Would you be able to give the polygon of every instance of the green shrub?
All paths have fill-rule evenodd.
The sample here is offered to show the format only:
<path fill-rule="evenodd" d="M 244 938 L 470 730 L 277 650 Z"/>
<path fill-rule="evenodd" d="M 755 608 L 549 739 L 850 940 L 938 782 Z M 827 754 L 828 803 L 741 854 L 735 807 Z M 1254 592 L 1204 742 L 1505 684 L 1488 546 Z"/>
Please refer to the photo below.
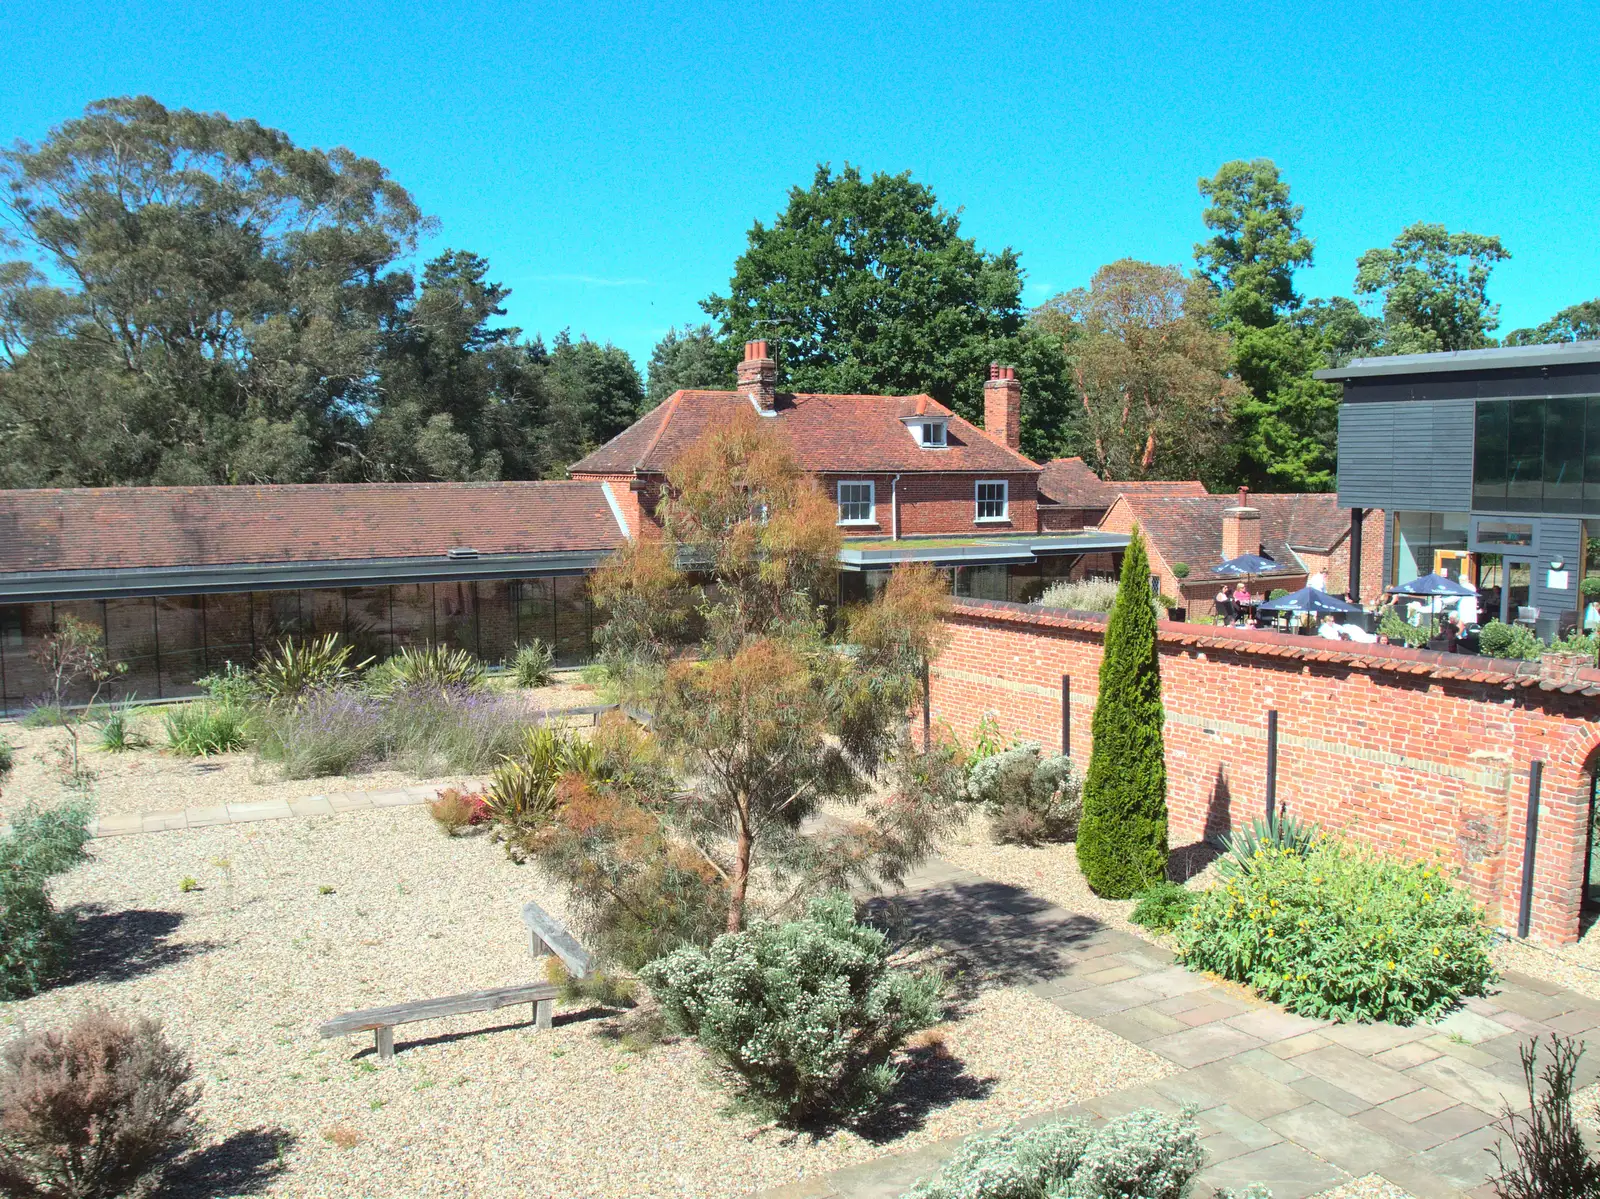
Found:
<path fill-rule="evenodd" d="M 329 634 L 319 639 L 304 641 L 286 638 L 254 669 L 253 680 L 254 688 L 270 701 L 297 700 L 314 691 L 334 688 L 352 681 L 372 663 L 370 659 L 352 664 L 353 647 L 340 643 L 337 635 Z"/>
<path fill-rule="evenodd" d="M 66 872 L 87 856 L 89 812 L 85 806 L 71 805 L 41 810 L 30 805 L 12 817 L 12 831 L 0 838 L 0 999 L 21 998 L 37 991 L 67 964 L 72 923 L 55 910 L 46 888 L 50 877 Z"/>
<path fill-rule="evenodd" d="M 482 686 L 486 679 L 486 668 L 476 656 L 464 649 L 429 644 L 419 648 L 407 646 L 368 672 L 363 681 L 365 688 L 374 695 L 389 696 L 402 689 L 424 687 L 442 690 L 452 688 L 469 689 Z"/>
<path fill-rule="evenodd" d="M 1089 612 L 1109 612 L 1115 603 L 1118 587 L 1115 581 L 1108 579 L 1088 579 L 1086 580 L 1058 582 L 1046 589 L 1037 602 L 1042 607 Z"/>
<path fill-rule="evenodd" d="M 1175 577 L 1179 579 L 1185 579 L 1190 575 L 1191 571 L 1190 565 L 1184 562 L 1177 562 L 1172 565 L 1172 572 Z"/>
<path fill-rule="evenodd" d="M 936 1176 L 918 1185 L 903 1199 L 1184 1199 L 1205 1158 L 1197 1124 L 1189 1111 L 1177 1117 L 1141 1108 L 1111 1120 L 1093 1134 L 1077 1121 L 1052 1121 L 1024 1130 L 1014 1128 L 967 1138 Z"/>
<path fill-rule="evenodd" d="M 1465 995 L 1480 994 L 1495 975 L 1487 952 L 1489 933 L 1480 908 L 1435 864 L 1402 860 L 1324 837 L 1305 853 L 1266 845 L 1256 851 L 1248 868 L 1203 893 L 1177 932 L 1180 954 L 1191 969 L 1211 972 L 1248 985 L 1292 1011 L 1312 1018 L 1407 1023 L 1439 1014 Z"/>
<path fill-rule="evenodd" d="M 765 1116 L 792 1125 L 833 1118 L 850 1120 L 866 1116 L 881 1104 L 900 1077 L 890 1058 L 909 1036 L 942 1018 L 941 985 L 935 977 L 889 968 L 889 942 L 883 933 L 856 922 L 850 896 L 837 893 L 811 902 L 805 919 L 780 924 L 766 923 L 719 937 L 707 951 L 686 946 L 647 966 L 642 975 L 674 1031 L 695 1036 L 732 1083 L 739 1101 Z"/>
<path fill-rule="evenodd" d="M 258 695 L 255 680 L 251 672 L 229 660 L 225 662 L 221 671 L 196 680 L 196 684 L 204 689 L 210 698 L 224 705 L 241 709 L 247 708 Z"/>
<path fill-rule="evenodd" d="M 1378 632 L 1387 638 L 1391 644 L 1401 644 L 1415 648 L 1420 647 L 1439 634 L 1441 626 L 1437 620 L 1430 620 L 1419 627 L 1411 624 L 1396 610 L 1392 608 L 1383 612 L 1379 622 Z"/>
<path fill-rule="evenodd" d="M 125 752 L 144 747 L 150 743 L 138 726 L 135 711 L 130 697 L 113 705 L 105 711 L 96 724 L 99 747 L 105 752 Z"/>
<path fill-rule="evenodd" d="M 1077 841 L 1077 859 L 1087 881 L 1096 894 L 1110 898 L 1128 898 L 1166 877 L 1168 842 L 1162 700 L 1155 614 L 1149 602 L 1148 560 L 1141 531 L 1135 526 L 1125 554 L 1118 598 L 1107 624 L 1093 724 L 1093 750 L 1083 790 L 1083 807 Z"/>
<path fill-rule="evenodd" d="M 181 705 L 167 710 L 162 716 L 170 748 L 181 756 L 207 756 L 239 750 L 247 744 L 246 728 L 247 714 L 242 710 L 209 700 Z"/>
<path fill-rule="evenodd" d="M 588 778 L 596 777 L 600 764 L 600 753 L 592 743 L 550 726 L 538 726 L 526 730 L 515 753 L 506 757 L 494 771 L 485 798 L 491 818 L 502 827 L 502 836 L 516 830 L 525 833 L 547 822 L 555 812 L 557 783 L 566 775 L 575 773 Z"/>
<path fill-rule="evenodd" d="M 1232 831 L 1221 840 L 1226 855 L 1218 860 L 1218 873 L 1225 877 L 1250 870 L 1257 859 L 1257 851 L 1265 847 L 1302 855 L 1310 851 L 1323 835 L 1315 823 L 1305 823 L 1286 815 L 1280 815 L 1270 824 L 1258 818 L 1242 829 Z"/>
<path fill-rule="evenodd" d="M 1493 620 L 1483 626 L 1479 636 L 1479 653 L 1485 656 L 1506 659 L 1538 660 L 1546 649 L 1532 631 L 1525 626 Z"/>
<path fill-rule="evenodd" d="M 1581 654 L 1591 659 L 1595 659 L 1600 648 L 1600 636 L 1586 634 L 1574 629 L 1566 636 L 1553 643 L 1546 652 L 1555 652 Z"/>
<path fill-rule="evenodd" d="M 34 1031 L 15 1038 L 0 1057 L 0 1194 L 45 1199 L 99 1199 L 150 1192 L 162 1168 L 193 1142 L 199 1090 L 186 1055 L 166 1041 L 157 1023 L 144 1017 L 135 1022 L 92 1009 L 63 1031 Z"/>
<path fill-rule="evenodd" d="M 3 778 L 14 769 L 14 749 L 6 740 L 0 740 L 0 778 Z"/>
<path fill-rule="evenodd" d="M 1269 601 L 1276 600 L 1282 598 L 1290 593 L 1286 588 L 1272 588 L 1268 597 Z"/>
<path fill-rule="evenodd" d="M 596 970 L 581 976 L 574 976 L 559 958 L 552 955 L 546 959 L 546 972 L 548 980 L 559 988 L 558 996 L 564 1004 L 588 1003 L 611 1008 L 630 1008 L 636 1006 L 638 999 L 638 986 L 632 979 L 617 974 Z"/>
<path fill-rule="evenodd" d="M 1580 584 L 1580 594 L 1585 601 L 1600 599 L 1600 576 L 1590 576 L 1584 578 Z"/>
<path fill-rule="evenodd" d="M 1183 921 L 1198 899 L 1197 893 L 1177 883 L 1166 881 L 1147 888 L 1139 896 L 1139 901 L 1128 917 L 1132 922 L 1161 933 L 1171 932 Z"/>
<path fill-rule="evenodd" d="M 1069 759 L 1061 755 L 1042 756 L 1037 742 L 1023 742 L 1003 751 L 974 761 L 968 772 L 965 791 L 969 799 L 984 806 L 991 818 L 996 841 L 1032 844 L 1048 840 L 1069 840 L 1076 834 L 1082 803 L 1082 785 Z"/>
<path fill-rule="evenodd" d="M 68 723 L 69 717 L 66 709 L 59 705 L 51 704 L 42 704 L 30 708 L 23 716 L 20 722 L 23 727 L 31 729 L 63 726 Z"/>
<path fill-rule="evenodd" d="M 553 665 L 554 661 L 554 650 L 550 645 L 538 639 L 534 639 L 529 642 L 518 646 L 512 663 L 513 675 L 516 685 L 521 688 L 540 688 L 550 686 L 554 681 Z"/>

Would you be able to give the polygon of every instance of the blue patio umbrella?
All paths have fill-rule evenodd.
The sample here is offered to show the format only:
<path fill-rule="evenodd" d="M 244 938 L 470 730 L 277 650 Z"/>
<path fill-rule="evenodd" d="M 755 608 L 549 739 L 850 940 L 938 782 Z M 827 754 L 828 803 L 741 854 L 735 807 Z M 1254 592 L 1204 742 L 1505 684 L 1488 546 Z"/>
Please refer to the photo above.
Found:
<path fill-rule="evenodd" d="M 1394 594 L 1425 597 L 1463 597 L 1477 594 L 1476 589 L 1469 585 L 1437 573 L 1431 573 L 1390 589 Z"/>
<path fill-rule="evenodd" d="M 1281 569 L 1278 563 L 1271 559 L 1257 554 L 1246 554 L 1228 560 L 1213 568 L 1212 573 L 1224 575 L 1236 575 L 1247 576 L 1272 572 Z"/>
<path fill-rule="evenodd" d="M 1282 611 L 1321 614 L 1349 614 L 1364 611 L 1359 605 L 1348 603 L 1316 588 L 1306 587 L 1259 605 L 1262 611 Z"/>

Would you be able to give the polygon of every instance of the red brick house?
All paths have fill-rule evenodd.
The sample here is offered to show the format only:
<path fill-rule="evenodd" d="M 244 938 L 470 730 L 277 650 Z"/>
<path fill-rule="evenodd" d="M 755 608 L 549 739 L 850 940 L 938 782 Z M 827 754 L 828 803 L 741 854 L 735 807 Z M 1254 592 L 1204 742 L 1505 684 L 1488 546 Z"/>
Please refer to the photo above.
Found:
<path fill-rule="evenodd" d="M 1214 598 L 1225 580 L 1231 587 L 1238 579 L 1214 573 L 1214 566 L 1244 554 L 1259 554 L 1278 563 L 1279 569 L 1253 577 L 1248 583 L 1255 593 L 1304 588 L 1312 575 L 1325 575 L 1325 591 L 1343 595 L 1350 587 L 1350 518 L 1333 493 L 1251 494 L 1243 489 L 1236 495 L 1152 495 L 1126 491 L 1118 497 L 1101 522 L 1102 531 L 1129 533 L 1136 523 L 1145 535 L 1152 570 L 1163 593 L 1178 599 L 1191 615 L 1214 615 Z M 1359 572 L 1363 600 L 1372 601 L 1380 596 L 1384 513 L 1370 509 L 1363 519 L 1363 563 Z M 1187 575 L 1180 580 L 1174 567 L 1187 565 Z"/>
<path fill-rule="evenodd" d="M 985 388 L 985 429 L 972 425 L 927 395 L 901 396 L 791 393 L 775 391 L 776 365 L 768 356 L 767 342 L 747 343 L 735 391 L 682 390 L 569 469 L 572 478 L 608 481 L 622 501 L 630 529 L 648 534 L 659 526 L 654 514 L 667 473 L 687 447 L 740 412 L 754 411 L 777 430 L 802 468 L 816 475 L 838 506 L 840 526 L 847 538 L 902 538 L 932 535 L 981 537 L 1038 531 L 1037 486 L 1041 468 L 1019 452 L 1021 390 L 1012 368 L 994 367 Z"/>
<path fill-rule="evenodd" d="M 1175 495 L 1206 496 L 1205 486 L 1197 481 L 1104 481 L 1079 457 L 1051 459 L 1042 466 L 1038 487 L 1038 512 L 1041 531 L 1069 531 L 1099 525 L 1120 494 L 1146 496 Z"/>

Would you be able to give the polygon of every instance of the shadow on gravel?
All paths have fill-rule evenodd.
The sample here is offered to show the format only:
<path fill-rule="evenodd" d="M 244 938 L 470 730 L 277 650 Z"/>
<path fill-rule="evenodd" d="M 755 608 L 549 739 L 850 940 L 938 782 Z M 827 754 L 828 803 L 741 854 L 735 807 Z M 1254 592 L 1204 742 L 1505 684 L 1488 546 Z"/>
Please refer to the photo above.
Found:
<path fill-rule="evenodd" d="M 292 1133 L 280 1128 L 260 1127 L 237 1132 L 220 1142 L 200 1149 L 184 1157 L 168 1170 L 158 1194 L 167 1199 L 220 1199 L 258 1194 L 287 1169 L 287 1154 L 297 1140 Z"/>
<path fill-rule="evenodd" d="M 936 946 L 942 951 L 940 959 L 949 976 L 977 988 L 1025 985 L 1057 977 L 1063 972 L 1062 951 L 1070 951 L 1105 930 L 1105 926 L 1089 916 L 1067 912 L 1017 887 L 991 881 L 972 883 L 949 883 L 873 900 L 868 906 L 869 919 L 885 928 L 908 949 L 920 944 Z"/>
<path fill-rule="evenodd" d="M 1186 845 L 1174 848 L 1170 851 L 1167 878 L 1184 884 L 1204 870 L 1225 852 L 1216 844 L 1206 839 Z"/>
<path fill-rule="evenodd" d="M 126 982 L 217 948 L 215 942 L 193 942 L 173 943 L 170 939 L 186 917 L 181 913 L 162 910 L 133 909 L 111 912 L 94 905 L 81 905 L 70 910 L 75 922 L 72 966 L 62 981 L 66 985 L 87 982 Z"/>
<path fill-rule="evenodd" d="M 998 1079 L 970 1074 L 962 1060 L 951 1054 L 943 1044 L 934 1043 L 907 1050 L 904 1056 L 901 1079 L 882 1108 L 855 1130 L 864 1138 L 876 1144 L 891 1142 L 920 1129 L 933 1111 L 962 1100 L 979 1100 L 989 1097 Z"/>
<path fill-rule="evenodd" d="M 409 1050 L 425 1046 L 446 1044 L 501 1032 L 534 1027 L 535 1022 L 531 1015 L 527 1018 L 476 1028 L 424 1037 L 409 1037 L 405 1035 L 407 1029 L 414 1029 L 417 1025 L 401 1025 L 396 1028 L 394 1051 L 397 1058 Z M 598 1007 L 592 1007 L 555 1016 L 552 1021 L 554 1028 L 617 1015 L 615 1010 Z M 349 1061 L 376 1056 L 376 1045 L 369 1044 L 358 1052 L 351 1054 Z"/>

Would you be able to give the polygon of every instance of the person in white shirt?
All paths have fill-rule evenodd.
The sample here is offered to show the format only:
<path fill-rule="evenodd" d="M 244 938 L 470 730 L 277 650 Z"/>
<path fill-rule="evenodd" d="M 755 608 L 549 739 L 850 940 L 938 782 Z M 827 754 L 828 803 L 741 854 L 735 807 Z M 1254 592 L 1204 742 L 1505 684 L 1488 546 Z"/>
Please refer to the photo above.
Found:
<path fill-rule="evenodd" d="M 1320 571 L 1309 576 L 1307 585 L 1311 588 L 1325 592 L 1327 589 L 1327 575 Z"/>
<path fill-rule="evenodd" d="M 1332 640 L 1343 640 L 1344 636 L 1340 628 L 1335 622 L 1332 614 L 1324 614 L 1317 630 L 1317 635 L 1322 638 Z"/>

